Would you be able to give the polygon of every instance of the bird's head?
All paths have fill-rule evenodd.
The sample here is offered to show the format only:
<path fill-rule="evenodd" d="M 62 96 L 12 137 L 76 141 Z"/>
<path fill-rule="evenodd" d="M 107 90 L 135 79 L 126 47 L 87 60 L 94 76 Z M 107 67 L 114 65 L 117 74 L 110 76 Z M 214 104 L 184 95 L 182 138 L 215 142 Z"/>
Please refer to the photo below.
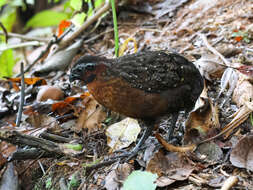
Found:
<path fill-rule="evenodd" d="M 106 58 L 94 56 L 84 56 L 79 59 L 72 68 L 70 74 L 69 78 L 70 82 L 77 80 L 85 81 L 83 82 L 86 84 L 88 84 L 94 81 L 99 74 L 105 70 L 106 66 L 104 63 L 106 59 Z"/>

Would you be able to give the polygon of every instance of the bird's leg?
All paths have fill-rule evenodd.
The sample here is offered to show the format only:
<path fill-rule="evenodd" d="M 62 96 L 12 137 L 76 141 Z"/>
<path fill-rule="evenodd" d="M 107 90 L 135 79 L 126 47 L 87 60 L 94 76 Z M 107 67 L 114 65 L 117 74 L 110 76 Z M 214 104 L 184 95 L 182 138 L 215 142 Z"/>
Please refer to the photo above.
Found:
<path fill-rule="evenodd" d="M 149 123 L 145 122 L 143 123 L 147 126 L 144 127 L 146 127 L 142 136 L 141 137 L 141 138 L 137 144 L 134 148 L 130 153 L 128 153 L 129 155 L 126 160 L 127 161 L 131 159 L 133 157 L 138 153 L 142 146 L 150 135 L 152 134 L 153 128 L 154 128 L 153 123 Z"/>
<path fill-rule="evenodd" d="M 134 149 L 129 152 L 124 151 L 126 150 L 115 151 L 118 152 L 125 152 L 120 155 L 113 158 L 118 158 L 127 157 L 127 159 L 125 161 L 131 160 L 130 159 L 135 156 L 142 147 L 142 146 L 150 135 L 151 135 L 154 127 L 154 122 L 145 122 L 141 121 L 141 124 L 144 125 L 145 125 L 145 129 L 139 141 L 135 147 L 134 148 Z"/>
<path fill-rule="evenodd" d="M 177 112 L 178 113 L 173 113 L 172 115 L 171 126 L 169 128 L 168 134 L 167 138 L 168 142 L 172 140 L 173 135 L 176 124 L 178 117 L 179 113 Z"/>
<path fill-rule="evenodd" d="M 142 136 L 141 137 L 141 138 L 135 147 L 132 151 L 133 152 L 138 152 L 141 147 L 145 142 L 147 139 L 152 133 L 154 126 L 150 124 L 146 125 L 148 126 L 144 126 L 146 127 Z"/>

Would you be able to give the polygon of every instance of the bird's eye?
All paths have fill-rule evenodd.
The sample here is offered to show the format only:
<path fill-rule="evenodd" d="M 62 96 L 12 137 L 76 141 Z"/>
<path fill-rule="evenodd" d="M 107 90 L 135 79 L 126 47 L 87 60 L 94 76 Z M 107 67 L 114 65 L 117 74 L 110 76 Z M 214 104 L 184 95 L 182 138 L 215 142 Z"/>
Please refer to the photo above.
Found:
<path fill-rule="evenodd" d="M 95 65 L 91 63 L 86 64 L 86 67 L 85 68 L 90 71 L 95 70 Z"/>

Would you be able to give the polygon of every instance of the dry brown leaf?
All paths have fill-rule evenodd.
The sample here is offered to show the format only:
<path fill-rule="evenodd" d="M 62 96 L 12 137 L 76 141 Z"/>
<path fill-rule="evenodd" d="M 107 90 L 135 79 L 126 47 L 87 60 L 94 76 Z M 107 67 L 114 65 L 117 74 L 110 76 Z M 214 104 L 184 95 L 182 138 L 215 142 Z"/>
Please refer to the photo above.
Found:
<path fill-rule="evenodd" d="M 239 79 L 233 93 L 232 100 L 236 103 L 238 107 L 240 107 L 244 105 L 249 105 L 249 108 L 252 103 L 253 97 L 253 86 L 248 80 L 247 81 L 243 75 L 239 75 Z"/>
<path fill-rule="evenodd" d="M 198 146 L 196 150 L 196 153 L 200 154 L 199 157 L 201 158 L 205 157 L 205 161 L 209 161 L 213 163 L 214 162 L 218 162 L 222 160 L 223 156 L 224 156 L 222 151 L 220 147 L 216 144 L 212 142 L 207 142 L 209 143 L 205 143 Z"/>
<path fill-rule="evenodd" d="M 226 139 L 230 136 L 234 129 L 244 122 L 245 121 L 246 121 L 249 115 L 252 111 L 252 109 L 250 109 L 246 106 L 245 105 L 241 107 L 240 107 L 237 112 L 233 114 L 233 120 L 222 129 L 221 133 L 225 132 L 224 139 Z"/>
<path fill-rule="evenodd" d="M 253 135 L 249 135 L 242 138 L 241 138 L 234 148 L 233 148 L 230 156 L 230 160 L 233 165 L 240 168 L 245 168 L 249 170 L 253 171 Z"/>
<path fill-rule="evenodd" d="M 163 187 L 169 185 L 178 180 L 186 180 L 192 172 L 194 168 L 189 164 L 188 159 L 185 158 L 185 156 L 179 153 L 172 152 L 166 153 L 161 150 L 159 150 L 149 162 L 148 162 L 146 170 L 151 172 L 154 173 L 158 174 L 159 178 L 157 179 L 156 183 L 159 187 Z"/>
<path fill-rule="evenodd" d="M 106 113 L 102 106 L 92 97 L 87 97 L 83 100 L 85 103 L 85 108 L 81 113 L 77 121 L 77 123 L 74 129 L 77 133 L 78 132 L 82 131 L 82 129 L 88 129 L 88 133 L 90 133 L 94 131 L 99 131 L 101 127 L 101 123 L 106 119 Z"/>
<path fill-rule="evenodd" d="M 201 56 L 202 57 L 193 63 L 197 66 L 196 67 L 200 70 L 201 75 L 205 77 L 207 80 L 211 80 L 211 78 L 219 78 L 221 77 L 224 70 L 224 66 L 221 65 L 222 61 L 219 58 L 219 57 L 213 54 L 205 54 Z"/>
<path fill-rule="evenodd" d="M 33 114 L 29 116 L 26 120 L 29 124 L 31 124 L 32 127 L 37 128 L 51 128 L 58 127 L 58 122 L 55 117 L 48 116 L 47 114 L 40 114 L 36 113 L 38 114 Z M 44 129 L 40 132 L 42 133 L 45 129 Z"/>
<path fill-rule="evenodd" d="M 127 177 L 128 177 L 133 170 L 133 166 L 127 163 L 123 163 L 125 164 L 119 164 L 117 168 L 113 170 L 107 175 L 105 179 L 105 183 L 104 187 L 108 190 L 111 190 L 120 189 L 121 186 L 123 181 L 125 181 Z"/>
<path fill-rule="evenodd" d="M 218 116 L 218 110 L 216 105 L 213 105 L 213 103 L 211 99 L 202 99 L 205 101 L 205 105 L 201 107 L 190 113 L 185 125 L 186 127 L 186 131 L 184 139 L 186 143 L 192 142 L 195 143 L 199 142 L 208 136 L 215 136 L 212 133 L 216 132 L 216 129 L 220 127 Z"/>
<path fill-rule="evenodd" d="M 229 137 L 233 130 L 246 120 L 251 112 L 253 111 L 253 101 L 252 103 L 253 97 L 253 85 L 247 80 L 245 78 L 241 73 L 239 76 L 239 79 L 236 86 L 236 87 L 234 90 L 232 98 L 235 103 L 236 103 L 238 107 L 240 107 L 238 111 L 233 115 L 234 117 L 232 121 L 223 128 L 223 131 L 229 130 L 225 133 L 224 139 L 225 137 L 225 139 Z"/>

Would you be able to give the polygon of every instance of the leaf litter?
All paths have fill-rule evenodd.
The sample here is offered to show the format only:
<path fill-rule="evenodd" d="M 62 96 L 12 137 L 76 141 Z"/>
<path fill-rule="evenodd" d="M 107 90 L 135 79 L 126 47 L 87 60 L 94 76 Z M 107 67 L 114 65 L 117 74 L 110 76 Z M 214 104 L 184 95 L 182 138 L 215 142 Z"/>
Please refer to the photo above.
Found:
<path fill-rule="evenodd" d="M 1 81 L 0 102 L 1 129 L 14 130 L 37 137 L 45 131 L 67 138 L 76 139 L 75 143 L 84 145 L 83 152 L 73 153 L 73 157 L 64 157 L 60 158 L 76 164 L 55 166 L 51 163 L 58 161 L 57 157 L 40 159 L 51 173 L 40 178 L 42 182 L 55 174 L 55 185 L 60 177 L 70 180 L 70 176 L 77 172 L 76 178 L 82 181 L 80 188 L 87 189 L 105 189 L 121 188 L 128 175 L 133 171 L 141 169 L 154 173 L 159 176 L 155 183 L 160 187 L 178 189 L 190 187 L 194 189 L 206 189 L 222 187 L 224 182 L 230 180 L 235 176 L 239 177 L 239 181 L 234 184 L 236 188 L 244 188 L 246 183 L 249 188 L 253 188 L 252 178 L 251 141 L 252 124 L 249 117 L 252 112 L 252 100 L 253 96 L 252 83 L 252 23 L 252 4 L 248 1 L 231 0 L 219 1 L 187 1 L 183 0 L 173 4 L 168 4 L 168 1 L 147 1 L 151 8 L 151 15 L 128 13 L 118 18 L 119 26 L 120 42 L 124 43 L 127 39 L 132 38 L 138 46 L 138 51 L 146 48 L 151 49 L 164 49 L 180 52 L 195 63 L 206 80 L 206 96 L 202 100 L 202 107 L 197 108 L 190 115 L 187 121 L 182 113 L 176 127 L 183 127 L 186 120 L 185 146 L 190 142 L 211 137 L 229 128 L 225 135 L 198 147 L 197 151 L 181 153 L 167 152 L 162 148 L 151 148 L 148 156 L 143 159 L 143 154 L 139 153 L 138 157 L 127 164 L 121 166 L 118 162 L 99 167 L 99 161 L 110 156 L 105 134 L 105 128 L 120 121 L 122 117 L 103 109 L 91 96 L 80 96 L 71 100 L 35 102 L 38 90 L 29 94 L 34 94 L 26 108 L 27 115 L 22 117 L 22 124 L 17 130 L 14 125 L 18 102 L 18 94 L 19 88 L 14 88 L 5 81 Z M 50 58 L 64 62 L 62 66 L 56 66 L 64 71 L 66 61 L 59 58 L 67 52 L 63 51 L 51 56 L 43 66 L 37 64 L 35 70 L 28 73 L 28 77 L 34 81 L 39 79 L 30 77 L 33 72 L 48 75 L 44 79 L 49 86 L 58 86 L 64 93 L 65 98 L 72 97 L 76 94 L 85 92 L 87 90 L 74 84 L 71 89 L 66 75 L 56 76 L 55 69 L 51 68 Z M 82 45 L 81 54 L 104 55 L 109 58 L 113 57 L 114 49 L 112 26 L 105 23 L 111 22 L 109 18 L 102 21 L 104 25 L 99 26 L 90 37 L 98 35 L 103 31 L 108 31 L 95 40 Z M 2 141 L 0 145 L 1 149 L 1 167 L 7 162 L 6 158 L 14 151 L 13 145 L 9 145 Z M 31 179 L 30 174 L 34 171 L 41 171 L 39 164 L 27 163 L 32 164 L 24 174 L 22 179 Z M 208 48 L 198 33 L 205 35 L 210 45 Z M 146 145 L 149 149 L 154 142 L 151 136 Z M 135 45 L 130 45 L 127 53 L 134 52 Z M 86 176 L 84 171 L 94 167 L 90 174 Z M 166 134 L 168 125 L 161 130 L 162 135 Z M 224 58 L 215 52 L 210 50 L 210 46 L 217 50 Z M 70 58 L 78 51 L 74 48 Z M 31 89 L 36 89 L 35 84 L 31 83 Z M 21 87 L 18 82 L 12 81 L 16 86 Z M 232 64 L 225 66 L 224 60 Z M 139 1 L 132 1 L 134 7 Z M 24 171 L 20 168 L 26 164 L 20 164 L 19 170 Z M 29 180 L 22 180 L 25 187 L 25 181 L 32 182 Z"/>

